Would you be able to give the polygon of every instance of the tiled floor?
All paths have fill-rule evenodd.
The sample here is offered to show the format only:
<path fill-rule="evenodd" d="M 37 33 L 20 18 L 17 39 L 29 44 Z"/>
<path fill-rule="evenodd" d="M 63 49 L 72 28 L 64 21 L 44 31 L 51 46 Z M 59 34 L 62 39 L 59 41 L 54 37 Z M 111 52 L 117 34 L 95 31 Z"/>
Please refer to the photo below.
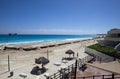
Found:
<path fill-rule="evenodd" d="M 90 66 L 87 65 L 87 69 L 84 71 L 80 71 L 82 70 L 77 71 L 77 77 L 83 77 L 95 75 L 109 75 L 113 73 L 111 73 L 100 69 Z M 101 79 L 102 77 L 97 78 L 97 76 L 95 79 Z M 86 78 L 88 79 L 92 79 L 94 78 Z"/>
<path fill-rule="evenodd" d="M 112 75 L 112 73 L 104 70 L 100 69 L 87 65 L 87 69 L 85 71 L 77 70 L 77 78 L 75 79 L 103 79 L 103 76 L 102 75 Z M 113 79 L 111 77 L 113 76 L 104 76 L 105 79 Z M 100 75 L 102 76 L 96 76 L 93 78 L 92 76 L 94 75 Z M 119 77 L 119 78 L 114 78 L 116 79 L 120 79 L 120 77 L 120 75 L 115 76 L 118 77 Z M 82 78 L 82 77 L 86 77 L 87 78 Z M 70 79 L 71 79 L 71 78 L 70 77 Z"/>
<path fill-rule="evenodd" d="M 87 69 L 85 71 L 79 70 L 79 67 L 77 70 L 77 75 L 76 73 L 77 78 L 76 79 L 103 79 L 103 75 L 110 75 L 108 76 L 104 76 L 104 79 L 112 79 L 112 72 L 106 71 L 102 69 L 97 68 L 93 66 L 87 65 Z M 114 78 L 116 79 L 120 79 L 120 75 L 119 73 L 119 75 L 115 75 L 115 77 L 119 77 L 119 78 Z M 93 63 L 101 63 L 97 61 L 95 62 Z M 71 79 L 73 78 L 68 78 Z M 94 74 L 94 78 L 93 77 Z M 98 75 L 98 76 L 97 77 L 97 75 Z M 83 78 L 84 77 L 86 78 Z"/>

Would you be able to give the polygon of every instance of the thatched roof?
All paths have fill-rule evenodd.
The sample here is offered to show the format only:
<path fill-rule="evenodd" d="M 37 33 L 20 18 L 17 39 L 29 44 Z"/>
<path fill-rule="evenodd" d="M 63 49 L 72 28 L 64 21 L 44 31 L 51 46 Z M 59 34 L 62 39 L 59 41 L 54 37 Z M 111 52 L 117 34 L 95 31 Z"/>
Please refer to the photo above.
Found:
<path fill-rule="evenodd" d="M 35 60 L 36 65 L 37 64 L 45 64 L 49 63 L 49 60 L 48 59 L 44 57 L 41 57 Z"/>
<path fill-rule="evenodd" d="M 64 53 L 69 54 L 73 54 L 75 53 L 71 50 L 68 50 Z"/>

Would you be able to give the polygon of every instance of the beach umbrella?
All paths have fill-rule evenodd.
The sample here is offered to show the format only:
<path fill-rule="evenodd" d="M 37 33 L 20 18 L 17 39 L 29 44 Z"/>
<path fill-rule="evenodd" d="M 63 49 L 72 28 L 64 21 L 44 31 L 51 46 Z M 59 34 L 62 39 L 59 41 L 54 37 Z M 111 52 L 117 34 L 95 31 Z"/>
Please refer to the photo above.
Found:
<path fill-rule="evenodd" d="M 72 53 L 74 57 L 74 52 L 72 50 L 68 50 L 64 53 L 67 54 L 69 54 L 69 58 Z"/>
<path fill-rule="evenodd" d="M 35 62 L 37 64 L 42 64 L 42 67 L 50 62 L 49 61 L 48 59 L 44 57 L 40 57 L 40 58 L 37 59 L 36 57 Z"/>
<path fill-rule="evenodd" d="M 41 75 L 40 74 L 38 71 L 40 70 L 39 66 L 35 66 L 35 68 L 34 66 L 31 72 L 31 74 L 37 75 Z"/>

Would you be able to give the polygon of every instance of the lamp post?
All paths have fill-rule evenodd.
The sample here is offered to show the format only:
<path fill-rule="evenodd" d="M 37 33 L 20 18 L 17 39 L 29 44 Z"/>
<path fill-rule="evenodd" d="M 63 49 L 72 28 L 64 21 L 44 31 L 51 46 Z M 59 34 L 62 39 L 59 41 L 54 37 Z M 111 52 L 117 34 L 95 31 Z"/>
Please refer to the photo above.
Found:
<path fill-rule="evenodd" d="M 49 52 L 47 48 L 47 59 L 49 59 Z"/>
<path fill-rule="evenodd" d="M 8 57 L 8 71 L 10 71 L 10 65 L 9 54 Z"/>

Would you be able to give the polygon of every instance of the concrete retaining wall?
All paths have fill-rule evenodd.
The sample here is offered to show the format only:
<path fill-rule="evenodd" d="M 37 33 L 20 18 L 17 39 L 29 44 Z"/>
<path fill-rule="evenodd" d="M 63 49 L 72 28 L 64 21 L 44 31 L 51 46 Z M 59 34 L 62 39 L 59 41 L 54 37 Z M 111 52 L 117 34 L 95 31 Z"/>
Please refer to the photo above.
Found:
<path fill-rule="evenodd" d="M 105 54 L 102 53 L 95 50 L 89 48 L 85 48 L 85 52 L 89 54 L 93 54 L 97 56 L 101 57 L 101 61 L 104 62 L 109 62 L 114 60 L 114 58 Z"/>

